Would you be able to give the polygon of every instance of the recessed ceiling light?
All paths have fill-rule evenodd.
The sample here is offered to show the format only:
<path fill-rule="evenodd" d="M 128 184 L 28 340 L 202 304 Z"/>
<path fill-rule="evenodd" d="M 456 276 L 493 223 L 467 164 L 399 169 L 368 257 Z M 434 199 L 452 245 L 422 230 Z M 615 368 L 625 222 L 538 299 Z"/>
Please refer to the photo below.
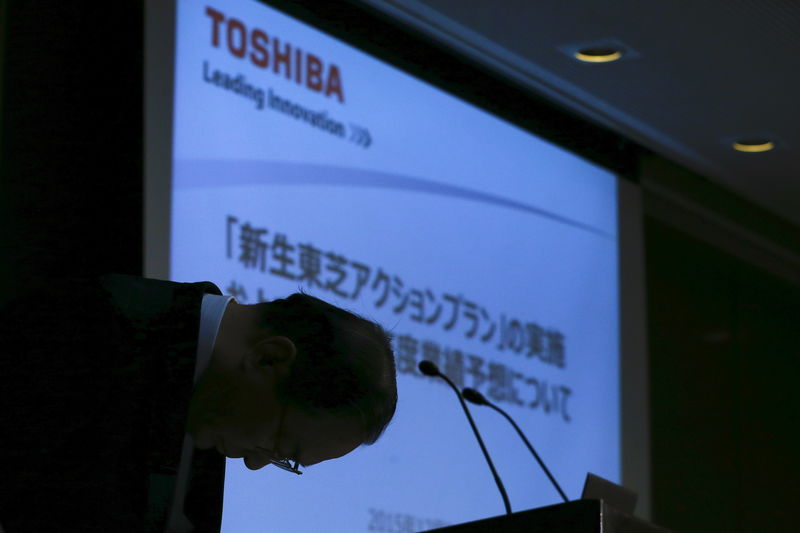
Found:
<path fill-rule="evenodd" d="M 584 48 L 579 50 L 574 53 L 574 57 L 581 61 L 597 63 L 602 63 L 616 61 L 622 57 L 622 53 L 620 50 L 606 47 L 594 47 L 592 48 Z"/>
<path fill-rule="evenodd" d="M 641 58 L 642 54 L 638 52 L 628 44 L 618 39 L 609 37 L 587 41 L 567 43 L 555 46 L 559 51 L 574 60 L 578 60 L 582 63 L 606 63 L 620 60 L 625 61 Z"/>
<path fill-rule="evenodd" d="M 764 139 L 743 139 L 732 142 L 732 145 L 735 150 L 742 152 L 747 152 L 752 153 L 769 151 L 775 148 L 775 142 Z"/>

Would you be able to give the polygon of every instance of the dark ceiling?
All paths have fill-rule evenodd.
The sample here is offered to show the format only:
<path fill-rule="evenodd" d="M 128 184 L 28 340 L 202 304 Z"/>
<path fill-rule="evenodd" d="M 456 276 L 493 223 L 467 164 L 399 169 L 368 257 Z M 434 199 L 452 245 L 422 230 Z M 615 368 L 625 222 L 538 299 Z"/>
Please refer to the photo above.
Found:
<path fill-rule="evenodd" d="M 618 133 L 800 226 L 800 106 L 796 103 L 800 90 L 800 2 L 785 0 L 616 0 L 609 2 L 577 0 L 361 0 L 504 75 L 561 105 Z M 569 52 L 581 45 L 619 44 L 626 52 L 621 60 L 611 63 L 591 64 L 575 61 Z M 740 153 L 730 147 L 734 138 L 772 138 L 777 148 L 763 153 Z"/>

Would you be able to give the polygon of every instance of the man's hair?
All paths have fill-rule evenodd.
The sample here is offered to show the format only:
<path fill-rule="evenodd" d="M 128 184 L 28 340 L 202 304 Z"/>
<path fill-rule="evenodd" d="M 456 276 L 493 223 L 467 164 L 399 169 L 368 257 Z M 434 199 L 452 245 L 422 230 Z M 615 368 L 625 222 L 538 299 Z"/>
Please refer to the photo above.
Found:
<path fill-rule="evenodd" d="M 355 314 L 303 293 L 295 293 L 289 297 L 260 304 L 261 323 L 272 334 L 286 336 L 296 345 L 297 353 L 289 374 L 278 386 L 278 398 L 312 414 L 356 415 L 360 417 L 365 433 L 365 444 L 372 444 L 378 439 L 394 415 L 397 399 L 395 362 L 389 335 L 380 325 Z"/>

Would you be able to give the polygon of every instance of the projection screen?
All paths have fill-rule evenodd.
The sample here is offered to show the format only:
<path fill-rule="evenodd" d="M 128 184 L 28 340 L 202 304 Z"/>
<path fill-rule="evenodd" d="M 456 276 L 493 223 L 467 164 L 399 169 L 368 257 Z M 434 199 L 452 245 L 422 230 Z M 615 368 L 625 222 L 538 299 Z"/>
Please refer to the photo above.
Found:
<path fill-rule="evenodd" d="M 242 532 L 270 530 L 299 532 L 416 531 L 502 514 L 502 501 L 454 394 L 440 381 L 420 375 L 417 363 L 432 359 L 458 385 L 476 388 L 517 420 L 570 498 L 578 498 L 587 471 L 620 483 L 622 468 L 622 418 L 620 368 L 620 261 L 618 178 L 610 171 L 429 84 L 277 10 L 254 0 L 196 2 L 179 0 L 170 8 L 149 8 L 147 163 L 146 274 L 176 281 L 211 281 L 244 305 L 279 298 L 301 290 L 381 323 L 391 334 L 398 374 L 399 401 L 396 416 L 380 440 L 339 459 L 310 467 L 297 477 L 270 466 L 251 473 L 240 459 L 227 459 L 222 531 Z M 488 408 L 471 408 L 516 511 L 560 502 L 560 498 L 508 423 Z"/>

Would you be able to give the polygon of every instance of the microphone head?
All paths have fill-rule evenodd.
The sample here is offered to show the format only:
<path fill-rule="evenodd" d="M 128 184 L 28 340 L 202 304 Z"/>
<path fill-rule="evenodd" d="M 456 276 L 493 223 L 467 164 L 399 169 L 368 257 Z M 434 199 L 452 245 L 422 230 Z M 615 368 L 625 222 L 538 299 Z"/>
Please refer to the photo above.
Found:
<path fill-rule="evenodd" d="M 422 360 L 418 365 L 419 370 L 425 375 L 435 377 L 441 375 L 437 365 L 432 362 L 427 360 Z"/>
<path fill-rule="evenodd" d="M 475 404 L 480 405 L 488 405 L 488 402 L 484 396 L 478 391 L 472 388 L 464 388 L 462 391 L 462 396 L 468 401 Z"/>

